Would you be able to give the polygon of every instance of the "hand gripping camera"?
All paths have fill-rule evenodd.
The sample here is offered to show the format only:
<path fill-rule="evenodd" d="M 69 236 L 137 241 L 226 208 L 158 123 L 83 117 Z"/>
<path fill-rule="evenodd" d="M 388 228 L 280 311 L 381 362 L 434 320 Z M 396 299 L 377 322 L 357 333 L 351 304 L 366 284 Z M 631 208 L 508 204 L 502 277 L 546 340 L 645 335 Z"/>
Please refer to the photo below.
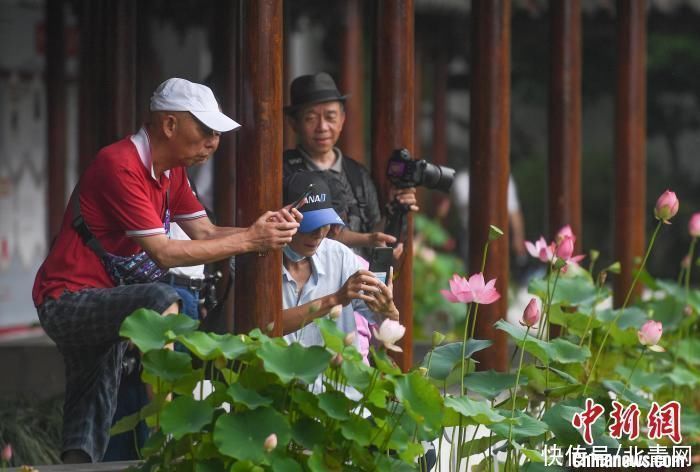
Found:
<path fill-rule="evenodd" d="M 450 167 L 435 165 L 425 160 L 413 160 L 407 149 L 398 149 L 393 151 L 387 166 L 387 176 L 392 184 L 398 188 L 406 188 L 422 186 L 448 193 L 454 180 L 455 170 Z M 396 201 L 392 201 L 386 206 L 387 218 L 385 233 L 395 236 L 398 240 L 403 229 L 405 216 L 409 209 L 406 205 L 401 204 Z"/>

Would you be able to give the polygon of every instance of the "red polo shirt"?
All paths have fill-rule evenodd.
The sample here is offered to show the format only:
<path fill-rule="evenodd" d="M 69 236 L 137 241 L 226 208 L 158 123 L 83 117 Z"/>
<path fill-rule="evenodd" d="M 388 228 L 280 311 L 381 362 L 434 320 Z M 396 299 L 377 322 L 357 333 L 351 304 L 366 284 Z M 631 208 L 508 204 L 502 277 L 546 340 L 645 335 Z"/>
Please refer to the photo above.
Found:
<path fill-rule="evenodd" d="M 170 189 L 169 204 L 172 221 L 177 221 L 205 217 L 204 209 L 194 195 L 189 185 L 184 167 L 173 168 L 156 179 L 153 172 L 147 133 L 143 128 L 138 133 L 101 149 L 80 180 L 80 202 L 81 212 L 88 227 L 108 253 L 125 256 L 134 254 L 142 250 L 129 236 L 145 236 L 165 233 L 163 222 L 166 206 L 166 191 Z M 37 273 L 32 294 L 35 305 L 39 306 L 47 298 L 57 298 L 65 291 L 73 292 L 86 288 L 106 288 L 114 285 L 97 255 L 86 246 L 71 224 L 74 217 L 70 203 L 65 212 L 61 228 L 46 259 Z"/>

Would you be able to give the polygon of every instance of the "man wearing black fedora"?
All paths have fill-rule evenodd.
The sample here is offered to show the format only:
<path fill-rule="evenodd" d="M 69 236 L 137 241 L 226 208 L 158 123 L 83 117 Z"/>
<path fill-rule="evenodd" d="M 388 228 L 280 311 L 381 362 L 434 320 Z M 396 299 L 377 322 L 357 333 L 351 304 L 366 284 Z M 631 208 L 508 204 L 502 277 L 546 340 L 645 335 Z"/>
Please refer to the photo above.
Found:
<path fill-rule="evenodd" d="M 341 94 L 329 73 L 321 72 L 316 74 L 297 77 L 291 84 L 290 93 L 291 104 L 283 108 L 288 121 L 298 138 L 298 147 L 284 151 L 283 166 L 285 178 L 298 171 L 324 171 L 334 187 L 343 197 L 347 213 L 344 217 L 347 225 L 335 238 L 353 248 L 382 246 L 396 242 L 394 237 L 379 231 L 382 217 L 379 207 L 376 189 L 366 168 L 342 152 L 336 145 L 342 131 L 345 118 L 344 103 L 348 95 Z M 390 198 L 410 206 L 412 210 L 417 210 L 415 194 L 415 188 L 405 189 L 393 189 Z"/>

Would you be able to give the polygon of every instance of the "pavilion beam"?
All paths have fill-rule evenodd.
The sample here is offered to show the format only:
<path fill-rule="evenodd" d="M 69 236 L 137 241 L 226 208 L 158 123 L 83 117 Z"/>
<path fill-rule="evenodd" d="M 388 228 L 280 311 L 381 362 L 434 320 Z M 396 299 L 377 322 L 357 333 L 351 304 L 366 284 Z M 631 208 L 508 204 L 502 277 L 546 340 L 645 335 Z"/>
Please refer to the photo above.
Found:
<path fill-rule="evenodd" d="M 340 137 L 338 146 L 346 154 L 366 166 L 370 161 L 366 158 L 364 115 L 364 78 L 365 70 L 364 66 L 363 27 L 363 0 L 344 0 L 341 5 L 341 20 L 343 24 L 339 37 L 340 41 L 340 69 L 339 84 L 341 93 L 350 94 L 345 103 L 345 108 L 347 117 Z"/>
<path fill-rule="evenodd" d="M 510 36 L 511 0 L 472 0 L 472 71 L 470 110 L 471 121 L 470 136 L 470 182 L 469 233 L 469 259 L 470 273 L 481 272 L 483 251 L 489 235 L 489 225 L 496 225 L 506 234 L 490 244 L 484 272 L 485 280 L 496 278 L 496 287 L 501 296 L 497 302 L 479 307 L 475 335 L 476 339 L 488 339 L 494 341 L 493 345 L 475 356 L 480 370 L 494 369 L 503 371 L 507 369 L 507 345 L 505 333 L 492 327 L 496 321 L 506 317 L 509 269 L 508 249 L 509 234 L 507 208 L 507 191 L 509 171 L 510 93 Z"/>
<path fill-rule="evenodd" d="M 617 76 L 615 122 L 615 230 L 614 245 L 615 259 L 621 262 L 622 271 L 615 281 L 614 306 L 621 306 L 632 281 L 636 257 L 642 257 L 645 249 L 646 152 L 646 2 L 642 0 L 618 0 L 617 5 Z M 635 296 L 640 293 L 638 286 Z"/>
<path fill-rule="evenodd" d="M 392 151 L 398 148 L 406 148 L 413 156 L 414 148 L 414 11 L 413 0 L 385 0 L 377 3 L 377 15 L 373 77 L 373 99 L 372 174 L 377 187 L 381 205 L 385 204 L 388 196 L 389 183 L 386 177 L 386 167 Z M 413 287 L 412 262 L 413 248 L 412 244 L 413 226 L 412 216 L 409 214 L 407 235 L 404 244 L 404 252 L 396 272 L 397 277 L 394 287 L 394 298 L 401 317 L 401 322 L 407 329 L 401 344 L 404 350 L 398 362 L 405 371 L 413 365 L 413 308 L 412 303 Z"/>
<path fill-rule="evenodd" d="M 61 225 L 66 201 L 66 194 L 67 116 L 66 112 L 65 33 L 64 8 L 65 4 L 63 0 L 46 1 L 46 76 L 47 98 L 47 136 L 48 170 L 47 202 L 48 214 L 48 241 L 52 240 L 59 230 Z"/>
<path fill-rule="evenodd" d="M 549 105 L 549 226 L 550 236 L 554 236 L 561 227 L 568 224 L 576 236 L 576 254 L 582 251 L 581 183 L 581 15 L 580 0 L 559 1 L 550 0 L 550 41 L 551 47 Z"/>
<path fill-rule="evenodd" d="M 238 1 L 218 0 L 216 7 L 217 12 L 213 20 L 213 27 L 210 31 L 211 37 L 210 46 L 212 50 L 212 88 L 219 99 L 223 111 L 233 117 L 238 116 L 236 75 L 238 55 L 238 30 L 237 26 L 240 22 L 240 6 Z M 222 134 L 219 147 L 214 158 L 213 190 L 214 194 L 213 209 L 219 226 L 235 226 L 236 152 L 236 142 L 239 131 Z M 217 330 L 222 328 L 227 332 L 234 332 L 234 298 L 232 290 L 224 301 L 225 305 L 222 311 L 224 318 L 219 326 L 217 322 Z M 233 283 L 233 275 L 227 259 L 217 263 L 216 267 L 223 275 L 218 287 L 218 294 L 223 295 L 229 285 Z"/>
<path fill-rule="evenodd" d="M 282 113 L 282 72 L 283 0 L 256 0 L 242 2 L 240 24 L 242 43 L 245 47 L 240 48 L 241 60 L 239 97 L 241 121 L 244 125 L 239 132 L 237 154 L 245 157 L 236 160 L 236 225 L 242 227 L 249 226 L 266 211 L 280 208 L 282 204 L 282 146 L 283 142 Z M 282 335 L 282 251 L 275 250 L 265 253 L 240 255 L 236 257 L 235 298 L 235 327 L 237 332 L 246 332 L 256 327 L 264 330 L 274 321 L 273 335 Z"/>

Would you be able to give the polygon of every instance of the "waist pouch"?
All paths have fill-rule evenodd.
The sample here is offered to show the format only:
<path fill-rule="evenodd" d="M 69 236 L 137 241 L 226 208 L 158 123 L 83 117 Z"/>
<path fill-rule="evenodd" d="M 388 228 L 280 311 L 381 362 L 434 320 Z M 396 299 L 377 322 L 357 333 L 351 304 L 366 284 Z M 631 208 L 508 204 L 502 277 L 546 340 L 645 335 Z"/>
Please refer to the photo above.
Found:
<path fill-rule="evenodd" d="M 146 252 L 142 251 L 130 256 L 120 256 L 107 252 L 90 230 L 84 220 L 80 209 L 78 184 L 75 188 L 70 199 L 74 217 L 72 225 L 87 246 L 98 255 L 111 279 L 115 285 L 124 285 L 156 282 L 162 279 L 167 275 L 168 271 L 160 268 Z M 169 190 L 166 193 L 166 206 L 164 226 L 167 235 L 170 229 Z"/>
<path fill-rule="evenodd" d="M 167 275 L 168 271 L 160 268 L 150 257 L 144 250 L 131 256 L 120 256 L 105 252 L 101 258 L 103 264 L 112 281 L 117 285 L 124 285 L 156 282 L 162 279 Z"/>

